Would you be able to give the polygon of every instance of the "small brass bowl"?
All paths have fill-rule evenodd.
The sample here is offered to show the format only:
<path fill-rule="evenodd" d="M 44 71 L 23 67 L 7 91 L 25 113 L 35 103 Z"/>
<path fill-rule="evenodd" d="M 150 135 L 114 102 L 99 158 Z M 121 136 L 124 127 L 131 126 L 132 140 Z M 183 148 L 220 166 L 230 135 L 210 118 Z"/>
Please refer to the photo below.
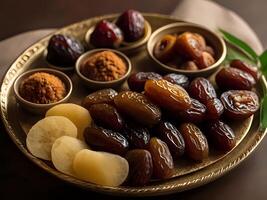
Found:
<path fill-rule="evenodd" d="M 143 37 L 136 41 L 132 42 L 127 42 L 123 41 L 121 46 L 115 49 L 122 52 L 126 54 L 128 54 L 136 52 L 145 45 L 149 38 L 151 34 L 152 30 L 151 26 L 149 22 L 145 20 L 145 32 Z M 90 44 L 90 37 L 95 28 L 95 24 L 94 26 L 90 27 L 88 31 L 86 32 L 85 36 L 85 40 L 87 44 L 88 44 L 90 49 L 92 49 L 97 48 Z"/>
<path fill-rule="evenodd" d="M 124 54 L 123 53 L 113 49 L 100 48 L 102 49 L 97 49 L 91 50 L 87 52 L 80 56 L 76 63 L 75 69 L 78 76 L 84 84 L 85 85 L 89 88 L 95 90 L 105 88 L 117 88 L 122 85 L 129 76 L 132 68 L 130 59 Z M 81 73 L 80 69 L 84 62 L 86 58 L 98 52 L 102 52 L 103 51 L 110 51 L 114 53 L 120 57 L 123 61 L 125 64 L 127 68 L 126 72 L 123 76 L 116 80 L 110 81 L 98 81 L 90 79 L 85 76 Z"/>
<path fill-rule="evenodd" d="M 68 101 L 71 95 L 73 86 L 72 87 L 72 82 L 70 78 L 65 74 L 64 73 L 57 70 L 45 68 L 39 68 L 31 70 L 30 70 L 23 73 L 19 76 L 17 78 L 14 83 L 13 88 L 15 95 L 17 101 L 20 105 L 22 107 L 28 111 L 35 114 L 43 114 L 49 109 L 52 107 L 61 103 L 64 103 Z M 19 87 L 21 83 L 23 80 L 36 72 L 44 72 L 55 75 L 57 77 L 65 84 L 66 90 L 66 94 L 64 98 L 58 101 L 53 103 L 43 104 L 34 103 L 26 100 L 19 94 Z"/>
<path fill-rule="evenodd" d="M 162 27 L 153 32 L 147 44 L 147 50 L 149 55 L 155 62 L 159 69 L 165 72 L 179 73 L 186 75 L 190 77 L 194 77 L 201 76 L 206 77 L 210 75 L 216 71 L 224 60 L 226 56 L 227 50 L 224 40 L 219 36 L 215 33 L 208 29 L 200 25 L 194 24 L 193 23 L 177 22 L 178 23 L 173 23 Z M 163 63 L 157 59 L 154 55 L 154 49 L 155 45 L 164 35 L 169 34 L 177 34 L 182 33 L 188 31 L 197 33 L 203 36 L 209 45 L 214 49 L 215 53 L 215 58 L 216 62 L 212 65 L 204 69 L 200 69 L 195 71 L 186 70 L 182 69 L 174 68 Z"/>

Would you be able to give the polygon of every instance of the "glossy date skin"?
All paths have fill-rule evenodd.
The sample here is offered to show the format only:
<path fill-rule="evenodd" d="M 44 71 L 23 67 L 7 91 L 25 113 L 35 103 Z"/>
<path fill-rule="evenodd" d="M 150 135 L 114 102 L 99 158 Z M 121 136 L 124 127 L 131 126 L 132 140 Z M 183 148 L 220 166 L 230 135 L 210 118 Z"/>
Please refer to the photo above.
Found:
<path fill-rule="evenodd" d="M 144 95 L 140 93 L 129 91 L 122 91 L 124 92 L 121 92 L 114 98 L 114 102 L 118 110 L 125 115 L 137 122 L 145 126 L 151 127 L 159 122 L 161 118 L 161 112 L 158 106 L 153 103 Z"/>
<path fill-rule="evenodd" d="M 222 103 L 219 98 L 215 98 L 207 100 L 206 105 L 207 112 L 206 115 L 206 119 L 208 120 L 212 120 L 219 119 L 222 114 L 223 114 L 224 108 Z"/>
<path fill-rule="evenodd" d="M 175 157 L 179 157 L 183 155 L 184 153 L 185 147 L 185 143 L 183 138 L 181 134 L 177 128 L 171 123 L 166 121 L 162 121 L 164 122 L 160 122 L 156 129 L 160 139 L 165 142 L 168 146 L 174 158 Z"/>
<path fill-rule="evenodd" d="M 127 10 L 119 16 L 116 22 L 116 24 L 122 31 L 124 35 L 124 38 L 126 42 L 132 42 L 136 41 L 142 37 L 144 35 L 145 31 L 145 20 L 141 13 L 135 10 L 131 9 Z"/>
<path fill-rule="evenodd" d="M 157 80 L 162 78 L 162 76 L 154 72 L 139 72 L 137 73 L 133 73 L 128 79 L 128 84 L 129 88 L 133 91 L 140 92 L 144 91 L 144 86 L 146 81 L 149 80 Z"/>
<path fill-rule="evenodd" d="M 99 90 L 88 95 L 84 98 L 82 102 L 82 106 L 88 110 L 89 110 L 90 106 L 94 104 L 104 103 L 113 105 L 113 101 L 114 97 L 119 93 L 113 89 L 101 89 L 103 90 Z"/>
<path fill-rule="evenodd" d="M 229 151 L 235 147 L 236 142 L 236 138 L 234 133 L 235 132 L 231 129 L 232 128 L 222 121 L 218 120 L 215 121 L 211 122 L 210 122 L 207 127 L 207 132 L 212 142 L 213 146 L 217 149 L 222 151 L 225 152 Z"/>
<path fill-rule="evenodd" d="M 198 68 L 197 64 L 193 61 L 187 61 L 182 64 L 181 65 L 179 68 L 185 70 L 193 71 L 197 71 L 198 69 Z"/>
<path fill-rule="evenodd" d="M 200 78 L 195 78 L 191 83 L 189 87 L 189 93 L 191 96 L 192 97 L 200 101 L 201 103 L 206 104 L 206 102 L 210 99 L 216 98 L 217 97 L 216 92 L 213 86 L 210 82 L 210 81 L 202 77 L 198 77 Z"/>
<path fill-rule="evenodd" d="M 193 124 L 191 123 L 185 123 L 181 124 L 179 129 L 184 139 L 185 143 L 186 149 L 185 148 L 186 153 L 192 160 L 200 162 L 207 158 L 209 153 L 209 148 L 208 143 L 206 138 L 199 128 Z"/>
<path fill-rule="evenodd" d="M 175 50 L 176 36 L 169 34 L 168 34 L 164 36 L 155 44 L 154 50 L 154 54 L 156 58 L 162 62 L 166 62 L 164 63 L 171 61 L 175 55 Z"/>
<path fill-rule="evenodd" d="M 185 89 L 187 89 L 189 85 L 189 80 L 187 76 L 181 74 L 171 73 L 172 74 L 168 74 L 163 77 L 163 79 L 164 79 L 170 82 L 171 83 L 176 84 L 184 88 Z"/>
<path fill-rule="evenodd" d="M 199 102 L 198 100 L 194 99 L 191 98 L 191 104 L 190 108 L 183 111 L 181 111 L 176 114 L 175 113 L 175 118 L 177 118 L 182 121 L 185 122 L 200 123 L 205 119 L 206 115 L 206 110 L 207 110 L 205 105 Z"/>
<path fill-rule="evenodd" d="M 131 123 L 128 122 L 125 127 L 124 130 L 124 134 L 127 139 L 129 143 L 130 148 L 133 149 L 146 149 L 148 144 L 150 140 L 150 135 L 148 129 L 135 124 Z"/>
<path fill-rule="evenodd" d="M 127 139 L 122 135 L 120 133 L 99 127 L 87 127 L 84 132 L 84 138 L 86 143 L 93 149 L 99 151 L 103 151 L 121 155 L 125 155 L 128 149 L 129 144 L 128 143 Z"/>
<path fill-rule="evenodd" d="M 216 82 L 218 86 L 222 91 L 229 90 L 251 90 L 252 88 L 256 83 L 255 79 L 250 74 L 245 72 L 241 70 L 236 68 L 229 67 L 227 68 L 222 68 L 217 74 L 215 78 Z"/>
<path fill-rule="evenodd" d="M 151 138 L 148 149 L 151 154 L 153 162 L 153 174 L 155 178 L 163 179 L 170 178 L 172 175 L 174 166 L 173 159 L 170 152 L 168 147 L 166 143 L 159 139 L 155 137 L 154 137 L 152 138 Z"/>
<path fill-rule="evenodd" d="M 199 69 L 203 69 L 208 67 L 214 64 L 215 62 L 215 60 L 211 54 L 207 52 L 202 52 L 201 56 L 196 61 L 196 63 Z"/>
<path fill-rule="evenodd" d="M 252 115 L 258 110 L 260 105 L 259 100 L 257 94 L 251 91 L 243 90 L 230 90 L 226 92 L 224 92 L 221 96 L 221 100 L 224 107 L 224 113 L 227 118 L 235 120 L 244 119 L 248 118 Z"/>
<path fill-rule="evenodd" d="M 232 60 L 230 64 L 231 67 L 236 68 L 248 73 L 257 81 L 260 79 L 261 73 L 259 71 L 257 66 L 253 66 L 243 61 L 239 60 Z"/>
<path fill-rule="evenodd" d="M 95 122 L 99 125 L 106 128 L 116 131 L 120 131 L 123 129 L 124 125 L 124 121 L 120 114 L 117 112 L 116 108 L 111 105 L 103 103 L 99 104 L 96 104 L 92 105 L 89 109 L 90 114 L 94 121 Z"/>
<path fill-rule="evenodd" d="M 48 44 L 47 51 L 47 56 L 46 58 L 49 63 L 60 67 L 72 67 L 74 66 L 76 61 L 80 55 L 84 53 L 84 48 L 80 42 L 74 38 L 69 36 L 67 36 L 60 34 L 56 34 L 51 37 Z"/>
<path fill-rule="evenodd" d="M 123 34 L 121 30 L 113 23 L 105 20 L 102 20 L 96 24 L 95 28 L 90 37 L 90 42 L 94 47 L 101 48 L 118 48 L 121 44 L 123 40 Z"/>
<path fill-rule="evenodd" d="M 188 94 L 181 86 L 174 84 L 171 83 L 165 80 L 161 79 L 162 80 L 150 80 L 146 81 L 145 86 L 145 95 L 152 101 L 159 106 L 167 110 L 175 112 L 175 111 L 179 111 L 187 109 L 191 106 L 191 100 Z"/>
<path fill-rule="evenodd" d="M 126 155 L 126 157 L 125 157 L 128 162 L 129 166 L 129 173 L 127 182 L 129 185 L 136 186 L 142 186 L 146 185 L 149 181 L 153 173 L 153 164 L 152 157 L 149 151 L 142 149 L 133 149 L 135 150 L 130 150 Z"/>
<path fill-rule="evenodd" d="M 204 39 L 201 35 L 194 33 L 188 32 L 184 32 L 177 37 L 176 42 L 176 49 L 178 53 L 184 57 L 192 60 L 196 60 L 200 58 L 202 54 L 202 53 L 206 48 L 206 44 Z"/>

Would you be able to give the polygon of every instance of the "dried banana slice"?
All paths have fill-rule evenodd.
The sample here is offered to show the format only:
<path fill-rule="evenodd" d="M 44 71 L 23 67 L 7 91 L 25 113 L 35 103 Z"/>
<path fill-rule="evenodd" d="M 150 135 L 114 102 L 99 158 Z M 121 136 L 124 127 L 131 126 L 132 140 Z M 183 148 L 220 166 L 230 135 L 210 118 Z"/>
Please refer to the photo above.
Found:
<path fill-rule="evenodd" d="M 86 144 L 86 143 L 76 138 L 68 136 L 63 136 L 59 138 L 54 141 L 51 152 L 52 161 L 56 169 L 66 174 L 74 176 L 73 168 L 72 166 L 73 160 L 75 156 L 80 150 L 89 148 Z"/>
<path fill-rule="evenodd" d="M 75 125 L 68 119 L 66 117 L 60 116 L 51 116 L 43 119 L 39 121 L 32 127 L 27 135 L 26 142 L 27 147 L 30 152 L 35 156 L 42 159 L 47 160 L 51 160 L 51 149 L 53 144 L 56 139 L 62 136 L 67 135 L 65 136 L 77 137 L 77 129 Z"/>
<path fill-rule="evenodd" d="M 103 152 L 98 152 L 90 150 L 84 149 L 77 153 L 74 159 L 73 164 L 73 168 L 76 176 L 81 179 L 90 182 L 101 185 L 110 186 L 119 186 L 124 182 L 128 175 L 129 170 L 129 166 L 127 160 L 120 156 L 114 154 Z"/>
<path fill-rule="evenodd" d="M 81 106 L 74 104 L 70 103 L 66 103 L 64 104 L 60 104 L 53 107 L 46 112 L 46 116 L 62 116 L 66 117 L 72 121 L 76 126 L 78 130 L 78 137 L 79 139 L 83 139 L 83 132 L 86 127 L 91 126 L 92 119 L 91 118 L 89 111 Z"/>

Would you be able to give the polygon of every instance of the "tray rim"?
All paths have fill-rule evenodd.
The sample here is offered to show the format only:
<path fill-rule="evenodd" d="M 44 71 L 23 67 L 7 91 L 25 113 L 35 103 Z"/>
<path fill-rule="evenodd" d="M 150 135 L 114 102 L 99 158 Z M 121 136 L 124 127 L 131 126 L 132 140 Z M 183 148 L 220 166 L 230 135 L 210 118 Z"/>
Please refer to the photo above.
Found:
<path fill-rule="evenodd" d="M 247 147 L 245 153 L 243 150 L 236 159 L 229 163 L 225 163 L 218 169 L 210 170 L 209 174 L 204 174 L 189 181 L 183 182 L 182 184 L 177 181 L 179 177 L 167 180 L 165 184 L 154 185 L 144 188 L 114 187 L 101 186 L 79 180 L 61 173 L 55 170 L 51 170 L 49 166 L 43 164 L 43 162 L 39 159 L 30 154 L 17 137 L 9 123 L 7 117 L 7 102 L 4 101 L 2 97 L 8 96 L 10 94 L 5 92 L 5 85 L 10 92 L 8 85 L 12 85 L 19 70 L 23 70 L 23 65 L 35 54 L 44 47 L 46 40 L 52 35 L 58 32 L 63 32 L 71 28 L 76 28 L 91 20 L 96 20 L 100 18 L 116 17 L 119 14 L 110 14 L 108 15 L 97 16 L 80 21 L 58 29 L 47 35 L 31 45 L 16 58 L 4 74 L 1 81 L 1 88 L 0 92 L 1 100 L 0 104 L 1 118 L 7 133 L 12 140 L 24 155 L 35 164 L 49 173 L 68 183 L 76 185 L 81 187 L 87 189 L 112 195 L 123 196 L 129 195 L 134 196 L 151 196 L 168 194 L 191 189 L 208 183 L 218 178 L 237 166 L 251 154 L 267 133 L 267 128 L 259 127 L 255 141 Z M 180 21 L 179 19 L 166 15 L 154 13 L 144 13 L 145 16 Z M 261 78 L 261 87 L 263 90 L 267 90 L 267 83 L 266 79 L 263 75 Z M 201 173 L 205 168 L 194 173 Z"/>

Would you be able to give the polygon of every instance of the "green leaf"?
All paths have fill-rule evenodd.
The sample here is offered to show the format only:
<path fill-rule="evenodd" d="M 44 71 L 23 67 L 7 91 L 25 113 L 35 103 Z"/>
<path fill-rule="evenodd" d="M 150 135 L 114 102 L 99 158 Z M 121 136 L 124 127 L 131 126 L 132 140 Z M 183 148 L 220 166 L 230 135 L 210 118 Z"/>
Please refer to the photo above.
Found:
<path fill-rule="evenodd" d="M 267 75 L 267 50 L 265 50 L 259 57 L 259 58 L 261 65 L 261 70 L 263 73 L 263 74 Z"/>
<path fill-rule="evenodd" d="M 237 59 L 242 60 L 248 63 L 254 64 L 254 65 L 256 64 L 252 61 L 251 60 L 248 56 L 244 55 L 244 53 L 242 53 L 238 50 L 230 47 L 227 47 L 227 54 L 224 62 L 227 63 L 231 62 L 232 60 Z"/>
<path fill-rule="evenodd" d="M 233 35 L 221 29 L 218 30 L 223 34 L 224 39 L 228 42 L 238 47 L 244 51 L 248 54 L 249 54 L 249 55 L 254 62 L 257 63 L 258 59 L 258 56 L 256 52 L 246 43 L 240 39 Z"/>
<path fill-rule="evenodd" d="M 262 103 L 261 110 L 261 125 L 263 128 L 267 128 L 267 97 L 265 94 L 265 96 Z"/>

